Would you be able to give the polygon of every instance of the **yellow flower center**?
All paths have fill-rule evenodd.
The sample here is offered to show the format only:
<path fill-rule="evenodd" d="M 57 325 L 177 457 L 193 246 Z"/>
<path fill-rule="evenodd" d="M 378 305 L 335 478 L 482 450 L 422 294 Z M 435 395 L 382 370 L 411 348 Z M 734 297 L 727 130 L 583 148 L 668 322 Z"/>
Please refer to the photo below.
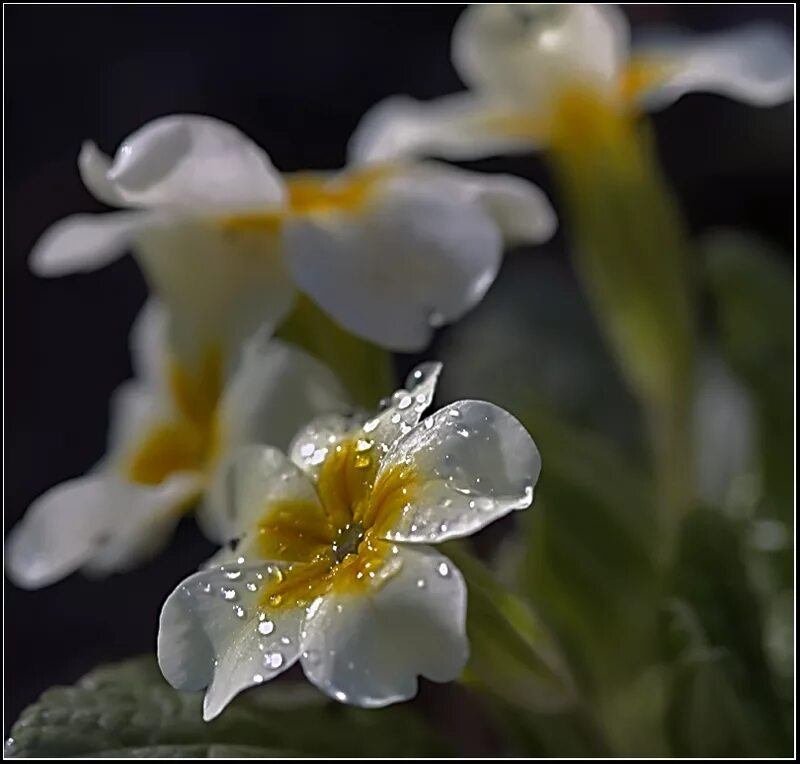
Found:
<path fill-rule="evenodd" d="M 171 475 L 181 471 L 205 472 L 216 456 L 220 436 L 217 409 L 222 390 L 222 366 L 221 353 L 215 349 L 204 354 L 197 365 L 190 369 L 173 361 L 169 364 L 168 387 L 174 406 L 173 418 L 153 425 L 147 432 L 124 464 L 124 474 L 129 481 L 144 485 L 158 485 Z"/>
<path fill-rule="evenodd" d="M 269 505 L 258 527 L 257 553 L 264 559 L 293 562 L 287 571 L 265 589 L 262 599 L 263 605 L 268 608 L 305 606 L 321 595 L 331 592 L 358 591 L 376 583 L 378 576 L 389 572 L 385 567 L 397 547 L 381 538 L 389 530 L 413 496 L 415 488 L 415 471 L 406 465 L 395 466 L 378 474 L 379 461 L 373 453 L 376 448 L 372 442 L 360 437 L 341 442 L 331 450 L 323 463 L 316 486 L 319 502 L 287 501 Z"/>
<path fill-rule="evenodd" d="M 219 221 L 223 230 L 237 232 L 259 232 L 273 234 L 277 233 L 287 218 L 294 216 L 357 212 L 369 201 L 379 183 L 394 171 L 390 165 L 375 165 L 332 177 L 322 173 L 300 172 L 286 177 L 287 202 L 283 208 L 231 216 Z"/>

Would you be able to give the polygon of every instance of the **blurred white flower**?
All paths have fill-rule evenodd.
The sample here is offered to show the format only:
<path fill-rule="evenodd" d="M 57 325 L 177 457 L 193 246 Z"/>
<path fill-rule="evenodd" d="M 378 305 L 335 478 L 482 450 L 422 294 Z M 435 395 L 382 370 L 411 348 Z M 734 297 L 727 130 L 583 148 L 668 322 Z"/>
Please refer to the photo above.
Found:
<path fill-rule="evenodd" d="M 112 398 L 108 453 L 88 474 L 53 487 L 35 501 L 8 537 L 5 562 L 8 575 L 18 585 L 29 589 L 47 585 L 80 568 L 90 573 L 105 574 L 130 568 L 161 550 L 184 513 L 208 492 L 219 493 L 213 486 L 228 455 L 251 443 L 288 444 L 299 424 L 322 411 L 343 410 L 345 396 L 332 372 L 299 350 L 275 340 L 265 341 L 258 335 L 247 342 L 236 370 L 226 379 L 219 354 L 212 350 L 196 367 L 189 369 L 172 358 L 166 347 L 166 312 L 153 301 L 144 308 L 131 333 L 135 378 L 121 385 Z M 220 528 L 215 502 L 207 497 L 201 507 L 199 520 L 213 539 Z"/>
<path fill-rule="evenodd" d="M 533 184 L 510 176 L 469 173 L 429 163 L 371 165 L 332 173 L 296 173 L 281 178 L 266 153 L 234 127 L 205 116 L 169 116 L 152 121 L 124 140 L 112 161 L 89 142 L 83 148 L 78 162 L 85 185 L 99 200 L 128 210 L 100 215 L 75 215 L 57 223 L 39 240 L 30 260 L 35 273 L 52 276 L 97 269 L 132 247 L 152 287 L 170 308 L 172 347 L 184 358 L 197 361 L 211 344 L 231 348 L 262 324 L 274 328 L 291 308 L 296 288 L 304 291 L 347 330 L 391 349 L 409 351 L 425 346 L 433 325 L 455 320 L 479 302 L 496 276 L 505 244 L 527 242 L 538 243 L 553 235 L 555 217 L 545 195 Z"/>
<path fill-rule="evenodd" d="M 453 403 L 421 422 L 421 414 L 431 402 L 440 364 L 423 364 L 409 378 L 406 389 L 395 393 L 388 408 L 359 426 L 337 415 L 318 419 L 297 435 L 287 457 L 274 448 L 252 448 L 232 462 L 226 489 L 228 536 L 240 538 L 234 554 L 183 581 L 168 598 L 162 610 L 158 642 L 159 663 L 167 680 L 179 690 L 205 689 L 204 718 L 215 718 L 240 691 L 274 677 L 299 660 L 308 679 L 337 701 L 373 708 L 410 698 L 416 693 L 418 675 L 440 682 L 457 678 L 469 654 L 465 631 L 466 591 L 464 580 L 453 564 L 426 544 L 469 535 L 507 513 L 530 506 L 541 463 L 535 444 L 516 418 L 490 403 L 468 400 Z"/>
<path fill-rule="evenodd" d="M 630 27 L 622 11 L 614 5 L 574 4 L 470 5 L 455 26 L 452 43 L 452 61 L 470 90 L 425 103 L 403 96 L 389 98 L 369 111 L 351 140 L 351 158 L 356 161 L 384 161 L 425 154 L 460 160 L 495 154 L 536 149 L 564 140 L 582 141 L 586 123 L 599 120 L 604 113 L 633 114 L 642 109 L 661 109 L 691 91 L 714 92 L 757 106 L 768 106 L 791 100 L 793 93 L 793 45 L 789 32 L 776 24 L 758 23 L 716 34 L 698 35 L 679 29 L 651 29 L 631 43 Z"/>

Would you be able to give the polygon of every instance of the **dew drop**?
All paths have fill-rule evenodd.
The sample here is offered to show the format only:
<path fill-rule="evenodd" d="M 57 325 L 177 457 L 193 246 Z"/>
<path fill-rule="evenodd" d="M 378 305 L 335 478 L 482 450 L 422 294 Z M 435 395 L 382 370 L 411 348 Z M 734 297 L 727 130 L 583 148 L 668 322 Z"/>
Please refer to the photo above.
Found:
<path fill-rule="evenodd" d="M 238 605 L 236 605 L 233 609 L 235 614 L 239 618 L 244 618 L 246 617 L 246 613 L 245 609 Z"/>
<path fill-rule="evenodd" d="M 443 522 L 442 522 L 439 527 L 439 531 L 442 533 L 446 533 L 448 529 L 448 527 L 447 523 Z"/>
<path fill-rule="evenodd" d="M 292 640 L 288 637 L 284 636 L 280 638 L 280 642 L 285 645 L 290 645 Z"/>
<path fill-rule="evenodd" d="M 335 699 L 341 702 L 346 702 L 347 700 L 347 694 L 342 691 L 336 691 L 334 694 Z"/>
<path fill-rule="evenodd" d="M 256 592 L 258 588 L 256 584 L 252 582 L 248 582 L 245 587 L 251 592 Z"/>
<path fill-rule="evenodd" d="M 237 563 L 241 565 L 245 563 L 245 558 L 242 556 L 241 556 L 237 558 Z"/>
<path fill-rule="evenodd" d="M 400 400 L 396 406 L 401 410 L 406 409 L 412 405 L 412 399 L 410 395 L 404 395 Z"/>
<path fill-rule="evenodd" d="M 264 656 L 264 664 L 268 667 L 274 669 L 279 669 L 282 665 L 284 661 L 283 655 L 277 651 L 273 653 L 269 653 Z"/>
<path fill-rule="evenodd" d="M 222 596 L 227 600 L 233 600 L 236 598 L 237 594 L 235 590 L 231 588 L 227 588 L 223 587 L 221 590 Z"/>
<path fill-rule="evenodd" d="M 264 679 L 263 675 L 259 674 L 254 674 L 253 676 L 253 680 L 254 682 L 259 684 L 263 682 L 265 680 Z"/>
<path fill-rule="evenodd" d="M 449 575 L 450 571 L 449 567 L 446 563 L 442 562 L 438 567 L 438 572 L 443 578 Z"/>
<path fill-rule="evenodd" d="M 231 570 L 233 571 L 227 571 L 226 570 L 225 575 L 228 579 L 233 580 L 239 579 L 241 575 L 241 571 L 235 570 Z"/>
<path fill-rule="evenodd" d="M 309 442 L 302 445 L 300 452 L 301 456 L 306 457 L 310 457 L 314 453 L 315 449 L 315 445 L 313 442 Z"/>
<path fill-rule="evenodd" d="M 391 423 L 396 424 L 400 423 L 402 416 L 398 413 L 394 413 L 391 418 Z"/>
<path fill-rule="evenodd" d="M 425 579 L 421 578 L 417 580 L 416 584 L 417 588 L 421 589 L 425 588 L 426 584 L 426 583 Z"/>
<path fill-rule="evenodd" d="M 275 627 L 274 623 L 270 620 L 264 620 L 259 623 L 258 628 L 259 633 L 263 635 L 268 635 L 273 632 Z"/>
<path fill-rule="evenodd" d="M 370 450 L 372 448 L 373 442 L 370 440 L 362 439 L 358 439 L 356 443 L 356 452 L 362 452 Z"/>
<path fill-rule="evenodd" d="M 369 433 L 375 430 L 379 423 L 379 419 L 375 418 L 367 422 L 363 425 L 363 430 L 365 433 Z"/>

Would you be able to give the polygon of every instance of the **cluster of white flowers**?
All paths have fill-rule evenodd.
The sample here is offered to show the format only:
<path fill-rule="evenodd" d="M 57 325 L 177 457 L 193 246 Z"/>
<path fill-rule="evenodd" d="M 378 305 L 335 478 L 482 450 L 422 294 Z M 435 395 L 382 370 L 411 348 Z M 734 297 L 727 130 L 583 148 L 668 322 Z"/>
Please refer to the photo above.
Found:
<path fill-rule="evenodd" d="M 347 394 L 333 372 L 299 348 L 272 338 L 301 292 L 351 334 L 395 351 L 421 351 L 437 325 L 455 321 L 480 302 L 497 275 L 505 248 L 546 241 L 555 230 L 555 215 L 541 189 L 518 177 L 469 172 L 418 158 L 431 153 L 455 160 L 545 145 L 554 139 L 564 99 L 590 95 L 618 112 L 667 105 L 689 90 L 711 90 L 764 106 L 788 98 L 792 88 L 792 50 L 772 28 L 760 27 L 699 39 L 675 33 L 657 35 L 630 50 L 628 24 L 611 5 L 469 7 L 454 32 L 453 59 L 470 91 L 425 104 L 398 96 L 368 113 L 351 142 L 352 165 L 338 172 L 280 175 L 265 152 L 234 127 L 207 116 L 170 116 L 149 123 L 124 140 L 112 159 L 87 142 L 77 161 L 83 182 L 97 198 L 121 211 L 66 218 L 44 234 L 31 255 L 32 270 L 46 277 L 100 268 L 129 250 L 135 255 L 154 294 L 131 331 L 134 377 L 113 395 L 108 453 L 87 475 L 56 486 L 35 501 L 7 541 L 7 572 L 20 587 L 41 588 L 78 569 L 106 573 L 125 570 L 162 549 L 182 515 L 196 505 L 201 526 L 224 550 L 171 593 L 162 611 L 158 649 L 163 674 L 178 689 L 206 689 L 205 718 L 213 718 L 242 689 L 264 682 L 299 660 L 310 681 L 336 699 L 372 708 L 412 697 L 419 675 L 441 682 L 457 678 L 467 658 L 465 581 L 450 561 L 426 545 L 473 533 L 504 514 L 530 506 L 540 467 L 539 451 L 515 417 L 487 402 L 459 401 L 420 421 L 433 396 L 439 365 L 425 364 L 374 418 L 352 413 Z"/>

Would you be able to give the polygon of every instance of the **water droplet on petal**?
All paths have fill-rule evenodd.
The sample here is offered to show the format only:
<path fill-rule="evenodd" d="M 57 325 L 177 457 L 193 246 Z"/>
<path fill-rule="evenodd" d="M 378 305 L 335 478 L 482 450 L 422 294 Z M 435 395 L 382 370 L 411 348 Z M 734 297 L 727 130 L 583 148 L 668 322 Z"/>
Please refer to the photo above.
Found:
<path fill-rule="evenodd" d="M 246 613 L 245 609 L 238 605 L 236 605 L 233 609 L 235 614 L 239 618 L 244 618 L 246 617 Z"/>
<path fill-rule="evenodd" d="M 320 659 L 320 656 L 318 652 L 314 650 L 303 651 L 302 655 L 303 659 L 311 665 L 315 665 L 319 663 Z"/>
<path fill-rule="evenodd" d="M 402 416 L 398 413 L 394 413 L 391 418 L 391 420 L 390 420 L 392 424 L 398 424 L 401 420 Z"/>
<path fill-rule="evenodd" d="M 264 679 L 263 675 L 259 674 L 255 674 L 254 676 L 253 674 L 253 681 L 256 683 L 261 683 L 265 680 Z"/>
<path fill-rule="evenodd" d="M 284 636 L 280 638 L 280 642 L 285 645 L 290 645 L 292 640 L 288 637 Z"/>
<path fill-rule="evenodd" d="M 417 580 L 416 584 L 417 588 L 421 588 L 419 589 L 425 588 L 426 584 L 426 583 L 425 579 L 421 578 Z"/>
<path fill-rule="evenodd" d="M 450 571 L 449 567 L 446 563 L 442 562 L 438 567 L 438 571 L 439 575 L 445 577 L 449 575 Z"/>
<path fill-rule="evenodd" d="M 256 592 L 258 588 L 256 584 L 252 582 L 248 582 L 245 587 L 251 592 Z"/>
<path fill-rule="evenodd" d="M 275 627 L 274 623 L 270 620 L 262 620 L 258 625 L 258 631 L 263 635 L 268 635 L 273 632 Z"/>
<path fill-rule="evenodd" d="M 225 576 L 229 579 L 234 580 L 238 579 L 241 575 L 241 571 L 237 570 L 232 570 L 230 571 L 225 571 Z"/>
<path fill-rule="evenodd" d="M 341 702 L 346 702 L 347 700 L 347 694 L 342 691 L 336 691 L 334 694 L 335 699 Z"/>
<path fill-rule="evenodd" d="M 278 652 L 269 653 L 264 656 L 264 665 L 272 669 L 278 669 L 283 665 L 284 659 L 282 654 Z"/>
<path fill-rule="evenodd" d="M 231 588 L 222 587 L 221 590 L 222 596 L 227 600 L 233 600 L 236 598 L 237 594 L 235 590 Z"/>
<path fill-rule="evenodd" d="M 412 399 L 410 395 L 404 395 L 397 404 L 397 407 L 401 410 L 407 409 L 412 403 Z"/>
<path fill-rule="evenodd" d="M 302 445 L 300 452 L 301 456 L 306 457 L 310 457 L 314 453 L 315 449 L 315 445 L 313 442 L 309 442 Z"/>

